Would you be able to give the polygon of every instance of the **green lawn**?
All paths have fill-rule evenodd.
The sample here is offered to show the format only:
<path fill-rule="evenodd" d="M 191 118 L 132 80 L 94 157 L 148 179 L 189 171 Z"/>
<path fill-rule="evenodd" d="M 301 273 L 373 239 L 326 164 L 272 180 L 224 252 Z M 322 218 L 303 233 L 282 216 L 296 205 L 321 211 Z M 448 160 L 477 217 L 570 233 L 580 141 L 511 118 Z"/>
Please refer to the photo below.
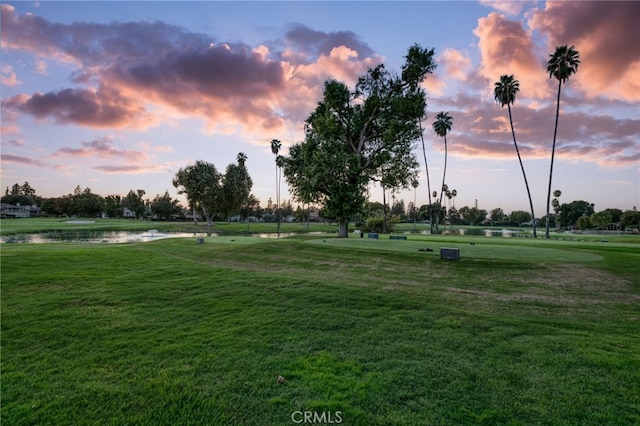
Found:
<path fill-rule="evenodd" d="M 344 425 L 607 424 L 640 424 L 640 245 L 634 237 L 621 242 L 541 240 L 471 237 L 412 236 L 406 241 L 301 236 L 274 240 L 246 236 L 208 237 L 202 245 L 191 238 L 119 245 L 48 244 L 44 245 L 1 245 L 2 424 L 284 425 L 293 423 L 292 412 L 339 413 Z M 460 247 L 460 261 L 440 260 L 437 251 L 444 246 Z"/>

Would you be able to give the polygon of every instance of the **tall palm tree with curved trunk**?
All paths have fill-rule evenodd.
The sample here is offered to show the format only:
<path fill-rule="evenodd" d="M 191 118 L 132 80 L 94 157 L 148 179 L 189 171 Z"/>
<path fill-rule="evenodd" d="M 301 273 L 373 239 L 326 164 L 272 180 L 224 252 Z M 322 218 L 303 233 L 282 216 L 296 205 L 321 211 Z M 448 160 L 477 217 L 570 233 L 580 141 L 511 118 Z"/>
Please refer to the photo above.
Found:
<path fill-rule="evenodd" d="M 514 144 L 524 179 L 529 201 L 533 222 L 533 237 L 537 238 L 535 215 L 529 185 L 517 143 L 512 118 L 512 114 L 510 106 L 515 102 L 516 95 L 519 90 L 519 81 L 514 78 L 514 75 L 502 75 L 499 80 L 495 83 L 494 90 L 494 98 L 501 107 L 507 106 L 508 108 L 509 118 Z"/>
<path fill-rule="evenodd" d="M 443 193 L 445 192 L 445 183 L 447 163 L 448 151 L 446 135 L 451 130 L 453 118 L 446 112 L 441 112 L 436 115 L 436 120 L 432 125 L 434 130 L 437 135 L 444 138 L 445 152 L 445 158 L 444 165 L 443 178 L 441 187 L 440 196 L 438 203 L 441 209 Z M 438 213 L 436 220 L 436 232 L 437 230 L 440 214 Z"/>
<path fill-rule="evenodd" d="M 278 154 L 280 150 L 282 145 L 280 141 L 274 138 L 271 142 L 271 149 L 272 153 L 276 156 L 276 207 L 275 212 L 277 225 L 277 229 L 278 239 L 280 232 L 280 219 L 278 214 L 278 210 L 280 207 L 280 190 L 279 173 L 281 162 L 280 157 Z"/>
<path fill-rule="evenodd" d="M 547 199 L 546 212 L 545 238 L 549 238 L 549 230 L 550 222 L 549 218 L 551 199 L 551 192 L 553 171 L 556 141 L 558 125 L 560 100 L 562 84 L 566 82 L 570 76 L 576 73 L 580 62 L 579 57 L 579 53 L 574 46 L 569 47 L 566 45 L 556 47 L 555 53 L 551 54 L 547 66 L 547 70 L 550 78 L 555 77 L 558 81 L 558 89 L 556 115 L 553 140 Z"/>
<path fill-rule="evenodd" d="M 430 184 L 428 164 L 427 161 L 426 150 L 424 140 L 424 133 L 422 127 L 421 121 L 418 122 L 419 126 L 421 139 L 423 155 L 425 163 L 427 184 L 429 208 L 430 232 L 433 233 L 433 213 Z"/>

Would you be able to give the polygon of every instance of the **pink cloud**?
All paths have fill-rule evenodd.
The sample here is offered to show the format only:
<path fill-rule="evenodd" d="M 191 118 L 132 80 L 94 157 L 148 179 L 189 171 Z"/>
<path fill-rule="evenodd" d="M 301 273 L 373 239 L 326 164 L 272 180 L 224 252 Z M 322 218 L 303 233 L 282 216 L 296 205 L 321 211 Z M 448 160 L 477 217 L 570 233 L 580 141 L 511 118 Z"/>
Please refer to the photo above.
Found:
<path fill-rule="evenodd" d="M 33 158 L 27 157 L 8 154 L 2 154 L 1 159 L 3 163 L 10 163 L 30 166 L 37 167 L 49 167 L 47 164 L 39 160 Z"/>
<path fill-rule="evenodd" d="M 0 133 L 3 135 L 18 134 L 20 134 L 20 130 L 17 125 L 13 124 L 3 124 L 0 129 Z M 3 121 L 7 120 L 3 117 Z"/>
<path fill-rule="evenodd" d="M 108 165 L 96 166 L 92 169 L 105 173 L 110 174 L 138 174 L 155 173 L 171 171 L 172 169 L 167 165 L 155 165 Z"/>
<path fill-rule="evenodd" d="M 10 87 L 14 87 L 21 83 L 17 78 L 17 76 L 13 69 L 13 67 L 9 65 L 3 65 L 1 69 L 0 82 L 4 85 Z"/>
<path fill-rule="evenodd" d="M 548 1 L 544 10 L 535 12 L 529 22 L 531 27 L 547 35 L 549 40 L 548 49 L 550 55 L 558 45 L 573 45 L 580 53 L 581 64 L 575 78 L 580 88 L 590 96 L 602 96 L 636 101 L 640 100 L 640 50 L 636 47 L 640 38 L 640 27 L 637 22 L 640 15 L 640 2 L 633 1 L 611 2 L 562 2 Z"/>
<path fill-rule="evenodd" d="M 124 159 L 131 162 L 142 162 L 148 159 L 147 153 L 141 151 L 127 150 L 119 150 L 113 146 L 113 142 L 109 137 L 104 137 L 99 139 L 87 142 L 82 142 L 83 148 L 76 148 L 64 147 L 57 150 L 52 156 L 57 157 L 63 156 L 80 157 L 120 158 Z"/>
<path fill-rule="evenodd" d="M 536 49 L 532 41 L 532 35 L 523 26 L 521 22 L 511 21 L 501 14 L 493 12 L 486 17 L 479 19 L 478 26 L 473 32 L 479 39 L 478 45 L 481 55 L 481 66 L 478 74 L 490 81 L 492 87 L 494 82 L 498 80 L 501 75 L 513 73 L 520 82 L 521 95 L 538 98 L 547 98 L 552 93 L 551 86 L 546 78 L 546 68 L 542 60 L 537 57 L 535 53 Z"/>
<path fill-rule="evenodd" d="M 16 15 L 14 7 L 6 5 L 2 7 L 2 47 L 30 52 L 36 56 L 71 63 L 76 67 L 71 74 L 72 81 L 79 86 L 98 85 L 98 91 L 81 87 L 42 94 L 22 95 L 5 100 L 4 109 L 31 115 L 41 120 L 48 119 L 60 124 L 74 124 L 98 128 L 145 128 L 158 123 L 162 114 L 202 117 L 208 132 L 279 133 L 297 129 L 317 100 L 323 82 L 328 78 L 353 80 L 370 66 L 376 65 L 381 59 L 351 31 L 328 32 L 316 31 L 301 25 L 295 25 L 285 35 L 285 44 L 296 51 L 295 55 L 288 54 L 289 50 L 278 51 L 263 45 L 253 48 L 244 44 L 212 41 L 210 35 L 188 32 L 181 28 L 159 22 L 146 22 L 97 24 L 78 22 L 70 24 L 57 24 L 32 15 Z M 147 110 L 148 103 L 155 105 L 152 111 Z"/>
<path fill-rule="evenodd" d="M 1 144 L 4 145 L 16 147 L 24 147 L 25 145 L 23 141 L 16 139 L 9 139 L 11 140 L 1 142 L 3 143 Z"/>
<path fill-rule="evenodd" d="M 640 142 L 637 137 L 637 130 L 640 126 L 640 119 L 621 119 L 607 115 L 593 115 L 577 111 L 561 111 L 556 150 L 557 158 L 570 162 L 594 162 L 604 167 L 632 167 L 637 164 L 640 151 Z M 454 126 L 448 139 L 449 145 L 449 155 L 467 158 L 512 159 L 515 155 L 509 122 L 506 109 L 487 102 L 479 103 L 470 95 L 463 94 L 450 101 L 457 109 L 449 111 L 454 120 Z M 512 110 L 517 141 L 523 159 L 549 159 L 550 155 L 555 114 L 555 105 L 550 104 L 540 109 L 529 108 L 522 105 L 515 105 Z M 440 143 L 434 143 L 434 149 L 439 152 L 444 150 Z M 427 132 L 427 136 L 437 139 Z"/>
<path fill-rule="evenodd" d="M 59 124 L 74 124 L 97 128 L 125 127 L 136 128 L 146 128 L 154 122 L 148 113 L 132 99 L 127 98 L 117 91 L 103 87 L 98 90 L 84 89 L 65 89 L 58 92 L 50 92 L 45 94 L 37 93 L 31 96 L 25 95 L 16 95 L 2 102 L 3 110 L 26 113 L 31 115 L 40 120 L 50 119 Z"/>
<path fill-rule="evenodd" d="M 473 69 L 472 63 L 470 57 L 465 53 L 455 49 L 445 49 L 438 59 L 439 66 L 444 67 L 446 70 L 447 77 L 465 81 L 469 72 Z"/>

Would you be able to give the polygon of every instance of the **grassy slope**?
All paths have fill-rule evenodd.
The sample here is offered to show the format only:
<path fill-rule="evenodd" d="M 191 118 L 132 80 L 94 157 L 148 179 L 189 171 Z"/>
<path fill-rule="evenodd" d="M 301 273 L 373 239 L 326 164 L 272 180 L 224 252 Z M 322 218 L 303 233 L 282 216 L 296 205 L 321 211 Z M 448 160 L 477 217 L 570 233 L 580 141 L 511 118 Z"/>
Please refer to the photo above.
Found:
<path fill-rule="evenodd" d="M 459 262 L 441 261 L 436 254 L 418 252 L 412 244 L 439 247 L 441 240 L 377 242 L 378 246 L 363 246 L 371 241 L 297 238 L 276 241 L 232 237 L 212 239 L 200 246 L 190 239 L 126 245 L 19 245 L 2 247 L 2 424 L 289 424 L 294 410 L 342 411 L 343 424 L 631 424 L 640 422 L 639 249 L 628 244 L 505 241 L 469 245 L 466 239 L 454 240 L 465 250 Z M 279 374 L 287 379 L 282 385 L 275 382 Z"/>

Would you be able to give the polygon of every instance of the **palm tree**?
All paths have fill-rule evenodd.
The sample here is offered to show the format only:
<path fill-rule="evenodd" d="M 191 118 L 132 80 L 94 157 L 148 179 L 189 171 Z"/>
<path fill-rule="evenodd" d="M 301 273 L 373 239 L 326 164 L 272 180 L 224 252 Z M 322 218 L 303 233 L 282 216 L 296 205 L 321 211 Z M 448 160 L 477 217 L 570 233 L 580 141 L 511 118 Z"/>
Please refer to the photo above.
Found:
<path fill-rule="evenodd" d="M 495 83 L 494 92 L 494 99 L 502 107 L 507 104 L 509 117 L 513 139 L 518 158 L 523 175 L 528 196 L 533 222 L 533 237 L 536 239 L 537 235 L 534 209 L 527 179 L 525 171 L 516 140 L 515 132 L 512 119 L 512 115 L 510 105 L 515 102 L 516 95 L 519 90 L 519 81 L 515 79 L 513 75 L 501 75 L 500 80 Z"/>
<path fill-rule="evenodd" d="M 549 238 L 549 217 L 551 193 L 554 159 L 557 133 L 559 113 L 560 100 L 562 83 L 567 81 L 572 74 L 576 73 L 580 62 L 579 57 L 579 53 L 574 46 L 569 47 L 566 45 L 556 47 L 556 51 L 551 55 L 547 65 L 547 70 L 550 78 L 555 77 L 559 83 L 558 87 L 557 104 L 555 124 L 553 140 L 551 161 L 549 177 L 546 212 L 545 238 Z"/>
<path fill-rule="evenodd" d="M 430 233 L 433 233 L 433 219 L 432 204 L 430 184 L 428 165 L 427 161 L 425 145 L 424 140 L 424 133 L 422 128 L 421 121 L 417 124 L 419 124 L 421 139 L 423 155 L 425 163 L 426 173 L 427 185 L 428 195 L 429 207 Z"/>
<path fill-rule="evenodd" d="M 243 166 L 248 158 L 246 154 L 242 152 L 241 152 L 239 153 L 238 153 L 236 158 L 238 163 L 238 165 Z"/>
<path fill-rule="evenodd" d="M 452 199 L 453 215 L 450 219 L 452 220 L 452 229 L 456 228 L 455 227 L 455 219 L 457 216 L 457 210 L 455 206 L 455 199 L 457 195 L 457 190 L 455 189 L 454 188 L 451 192 Z"/>
<path fill-rule="evenodd" d="M 441 112 L 436 115 L 436 120 L 433 124 L 433 129 L 437 135 L 444 138 L 445 152 L 445 160 L 444 165 L 443 178 L 441 188 L 439 202 L 440 207 L 442 203 L 442 198 L 444 191 L 446 173 L 448 150 L 446 137 L 447 133 L 451 130 L 452 126 L 452 117 L 446 112 Z M 436 232 L 438 225 L 438 219 L 440 215 L 438 214 L 436 221 Z"/>
<path fill-rule="evenodd" d="M 556 229 L 558 232 L 560 229 L 559 215 L 560 211 L 560 200 L 559 200 L 562 193 L 560 190 L 554 190 L 553 193 L 554 198 L 552 201 L 552 205 L 554 208 L 555 215 Z"/>
<path fill-rule="evenodd" d="M 416 222 L 417 210 L 416 206 L 417 198 L 417 187 L 419 186 L 419 182 L 417 178 L 414 177 L 411 182 L 411 185 L 414 189 L 414 195 L 413 212 L 414 232 L 417 228 L 416 227 Z"/>
<path fill-rule="evenodd" d="M 271 142 L 271 149 L 272 153 L 276 156 L 276 207 L 275 212 L 277 224 L 277 233 L 279 239 L 280 229 L 280 219 L 278 214 L 278 210 L 280 206 L 280 194 L 279 173 L 281 160 L 278 154 L 281 148 L 281 142 L 274 138 Z"/>

